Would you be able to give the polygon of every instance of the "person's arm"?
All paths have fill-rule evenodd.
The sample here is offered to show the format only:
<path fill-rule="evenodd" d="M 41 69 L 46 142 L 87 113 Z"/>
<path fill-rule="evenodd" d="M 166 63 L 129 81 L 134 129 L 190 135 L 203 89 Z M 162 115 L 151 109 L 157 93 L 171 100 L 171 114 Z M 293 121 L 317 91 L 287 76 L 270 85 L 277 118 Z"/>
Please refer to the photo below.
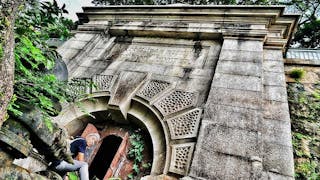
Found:
<path fill-rule="evenodd" d="M 85 157 L 84 153 L 85 155 L 86 145 L 86 141 L 79 141 L 81 142 L 78 147 L 78 153 L 76 157 L 77 160 L 80 161 L 85 161 Z"/>
<path fill-rule="evenodd" d="M 76 159 L 80 161 L 84 161 L 84 153 L 79 152 L 76 158 Z"/>

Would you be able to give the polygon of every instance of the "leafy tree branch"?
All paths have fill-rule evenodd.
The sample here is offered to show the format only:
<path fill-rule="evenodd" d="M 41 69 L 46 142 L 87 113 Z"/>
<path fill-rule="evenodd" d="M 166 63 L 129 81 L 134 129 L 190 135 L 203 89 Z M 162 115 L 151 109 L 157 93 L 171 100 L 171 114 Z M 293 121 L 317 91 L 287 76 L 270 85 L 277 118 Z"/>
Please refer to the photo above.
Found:
<path fill-rule="evenodd" d="M 1 66 L 2 70 L 0 73 L 1 79 L 6 80 L 0 82 L 1 92 L 1 106 L 0 112 L 6 112 L 4 101 L 7 101 L 8 113 L 12 116 L 19 116 L 23 113 L 21 107 L 27 103 L 40 110 L 44 117 L 48 117 L 56 113 L 55 102 L 66 101 L 65 83 L 58 80 L 50 71 L 54 67 L 56 59 L 60 58 L 55 49 L 49 46 L 46 42 L 51 38 L 56 38 L 65 39 L 71 36 L 70 29 L 73 25 L 72 21 L 63 17 L 63 13 L 67 13 L 65 6 L 59 7 L 55 0 L 51 2 L 47 1 L 29 0 L 15 4 L 19 1 L 8 1 L 3 5 L 4 0 L 1 0 L 2 15 L 8 16 L 1 16 L 0 29 L 2 34 L 8 32 L 6 28 L 10 26 L 12 32 L 10 37 L 2 36 L 0 50 L 0 54 L 4 54 L 1 63 L 6 63 L 9 56 L 11 57 L 10 65 L 12 67 L 8 69 L 8 63 Z M 11 51 L 5 51 L 7 42 L 11 41 Z M 0 126 L 4 119 L 4 115 L 0 115 Z M 15 7 L 15 9 L 4 10 L 5 7 Z M 14 17 L 15 21 L 8 21 L 8 17 Z M 17 14 L 18 6 L 20 11 Z M 5 94 L 11 94 L 11 96 Z M 5 71 L 12 70 L 9 72 Z M 25 6 L 20 6 L 22 4 Z"/>

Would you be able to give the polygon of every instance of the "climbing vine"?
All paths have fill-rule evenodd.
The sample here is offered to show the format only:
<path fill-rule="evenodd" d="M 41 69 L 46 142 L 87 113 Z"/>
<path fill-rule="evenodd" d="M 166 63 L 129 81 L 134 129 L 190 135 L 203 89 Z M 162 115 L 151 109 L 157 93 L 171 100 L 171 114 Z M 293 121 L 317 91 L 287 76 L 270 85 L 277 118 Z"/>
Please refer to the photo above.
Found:
<path fill-rule="evenodd" d="M 292 123 L 292 136 L 294 152 L 295 162 L 295 175 L 296 179 L 320 179 L 320 130 L 319 126 L 320 114 L 320 84 L 316 84 L 308 88 L 308 91 L 303 84 L 297 82 L 288 84 L 288 98 Z"/>
<path fill-rule="evenodd" d="M 151 163 L 143 163 L 143 161 L 144 157 L 143 152 L 145 148 L 145 144 L 142 135 L 140 134 L 141 130 L 139 128 L 138 130 L 132 133 L 129 138 L 131 146 L 128 152 L 128 157 L 131 159 L 133 159 L 133 173 L 129 174 L 128 177 L 129 179 L 133 179 L 141 173 L 141 171 L 149 169 L 151 167 Z"/>

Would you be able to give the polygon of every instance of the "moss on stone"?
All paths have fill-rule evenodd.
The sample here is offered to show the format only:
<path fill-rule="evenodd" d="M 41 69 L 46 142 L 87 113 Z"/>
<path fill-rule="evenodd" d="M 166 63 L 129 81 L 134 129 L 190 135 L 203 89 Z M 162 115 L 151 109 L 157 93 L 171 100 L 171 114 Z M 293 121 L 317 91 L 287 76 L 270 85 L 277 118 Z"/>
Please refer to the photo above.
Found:
<path fill-rule="evenodd" d="M 14 133 L 19 136 L 24 138 L 25 140 L 30 141 L 30 133 L 19 121 L 11 119 L 9 119 L 4 122 L 3 127 L 7 127 L 6 128 Z"/>
<path fill-rule="evenodd" d="M 319 163 L 320 155 L 320 103 L 319 88 L 319 84 L 309 85 L 304 85 L 300 83 L 288 83 L 288 99 L 289 103 L 291 120 L 292 128 L 292 134 L 295 162 L 295 175 L 296 179 L 320 179 L 320 161 Z"/>
<path fill-rule="evenodd" d="M 291 70 L 289 75 L 292 79 L 293 78 L 298 81 L 302 79 L 305 73 L 305 71 L 303 69 L 299 68 L 293 68 L 295 69 Z"/>

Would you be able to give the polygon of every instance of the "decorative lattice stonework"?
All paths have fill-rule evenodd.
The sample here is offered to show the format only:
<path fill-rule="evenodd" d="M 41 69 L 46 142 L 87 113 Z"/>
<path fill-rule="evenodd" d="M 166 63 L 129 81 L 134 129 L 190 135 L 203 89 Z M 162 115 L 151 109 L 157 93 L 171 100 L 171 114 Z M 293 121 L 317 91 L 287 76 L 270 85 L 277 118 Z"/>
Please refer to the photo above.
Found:
<path fill-rule="evenodd" d="M 96 86 L 96 88 L 93 88 L 93 92 L 105 91 L 109 91 L 109 92 L 111 91 L 111 87 L 112 87 L 115 81 L 116 77 L 117 76 L 111 75 L 96 75 L 94 76 L 93 77 L 93 81 Z"/>
<path fill-rule="evenodd" d="M 74 99 L 80 98 L 82 96 L 86 94 L 90 94 L 91 89 L 90 84 L 91 86 L 91 78 L 73 78 L 68 82 L 68 86 L 67 91 L 71 98 Z"/>
<path fill-rule="evenodd" d="M 139 96 L 149 101 L 150 101 L 156 97 L 157 95 L 170 87 L 170 83 L 164 81 L 156 80 L 152 80 L 147 83 L 146 84 L 137 94 Z"/>
<path fill-rule="evenodd" d="M 177 139 L 190 138 L 197 137 L 198 127 L 199 129 L 200 120 L 202 112 L 202 110 L 197 108 L 182 114 L 169 119 L 167 121 L 170 131 L 171 138 L 173 139 Z"/>
<path fill-rule="evenodd" d="M 169 171 L 175 173 L 183 175 L 187 175 L 190 165 L 192 156 L 194 149 L 195 143 L 187 143 L 183 144 L 178 144 L 172 145 L 172 152 L 171 161 L 169 169 Z"/>
<path fill-rule="evenodd" d="M 164 116 L 174 113 L 192 106 L 195 105 L 197 98 L 197 93 L 193 92 L 188 92 L 180 90 L 175 90 L 177 91 L 174 91 L 159 101 L 155 103 L 155 105 L 158 109 Z"/>

